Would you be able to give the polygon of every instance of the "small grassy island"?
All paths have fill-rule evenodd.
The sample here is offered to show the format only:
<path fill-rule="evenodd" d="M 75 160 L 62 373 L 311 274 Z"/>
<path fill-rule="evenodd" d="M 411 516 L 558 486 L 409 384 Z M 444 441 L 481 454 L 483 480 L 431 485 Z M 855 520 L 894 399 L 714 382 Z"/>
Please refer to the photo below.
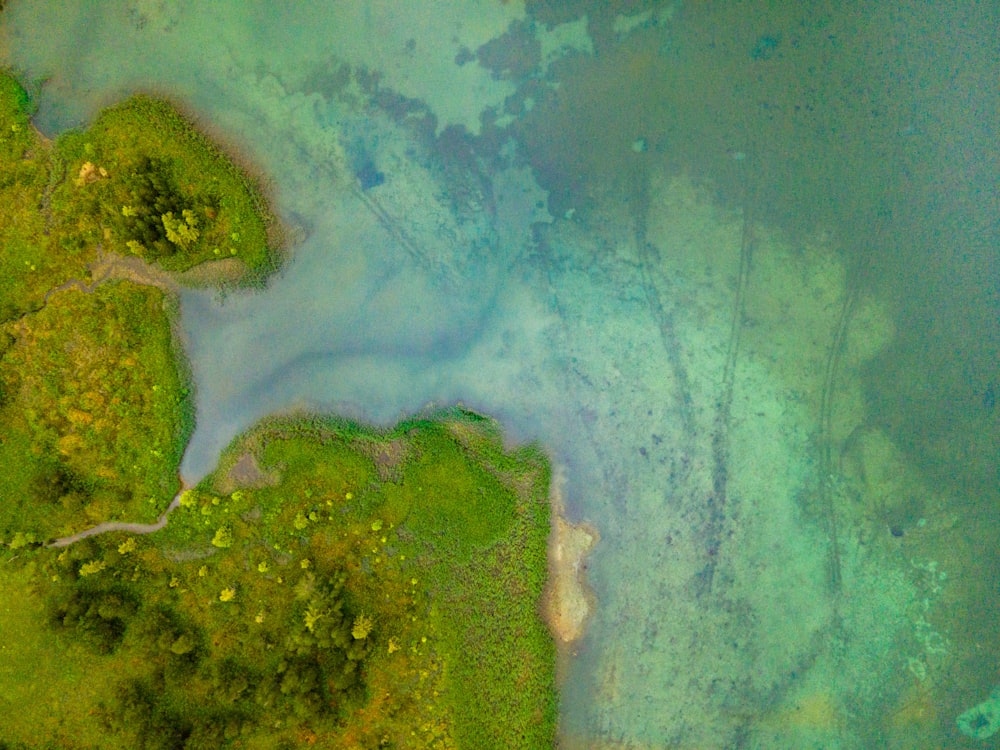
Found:
<path fill-rule="evenodd" d="M 185 283 L 260 284 L 276 266 L 274 226 L 257 186 L 168 103 L 139 95 L 101 113 L 88 129 L 48 142 L 31 126 L 29 98 L 13 76 L 0 74 L 0 422 L 0 750 L 11 748 L 536 748 L 554 745 L 556 644 L 540 616 L 550 529 L 550 463 L 535 445 L 507 451 L 495 422 L 458 409 L 412 419 L 385 431 L 322 416 L 271 417 L 233 442 L 210 477 L 179 495 L 178 467 L 193 422 L 190 384 L 172 329 L 177 302 L 171 291 Z M 108 521 L 151 523 L 177 496 L 167 527 L 145 534 L 114 530 L 55 547 L 52 543 Z"/>

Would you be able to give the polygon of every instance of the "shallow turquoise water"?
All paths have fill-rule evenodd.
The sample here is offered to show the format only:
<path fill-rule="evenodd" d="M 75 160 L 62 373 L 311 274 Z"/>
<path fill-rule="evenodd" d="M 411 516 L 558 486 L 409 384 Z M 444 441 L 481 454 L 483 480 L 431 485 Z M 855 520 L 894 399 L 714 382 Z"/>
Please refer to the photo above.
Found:
<path fill-rule="evenodd" d="M 998 232 L 988 197 L 997 162 L 987 29 L 992 18 L 874 7 L 864 23 L 817 9 L 740 10 L 604 4 L 587 16 L 572 4 L 336 2 L 295 9 L 271 3 L 145 3 L 9 3 L 1 18 L 4 58 L 36 82 L 39 127 L 51 134 L 86 121 L 96 108 L 136 88 L 170 94 L 268 178 L 277 210 L 294 240 L 287 268 L 264 291 L 248 294 L 183 293 L 182 322 L 198 392 L 198 426 L 183 466 L 189 481 L 207 473 L 227 441 L 262 415 L 291 408 L 323 408 L 385 424 L 430 405 L 464 404 L 500 418 L 512 440 L 538 439 L 551 451 L 571 518 L 590 521 L 602 534 L 586 570 L 598 604 L 583 640 L 574 644 L 561 704 L 565 747 L 980 747 L 955 720 L 1000 683 L 995 667 L 1000 569 L 996 535 L 1000 417 L 996 405 Z"/>

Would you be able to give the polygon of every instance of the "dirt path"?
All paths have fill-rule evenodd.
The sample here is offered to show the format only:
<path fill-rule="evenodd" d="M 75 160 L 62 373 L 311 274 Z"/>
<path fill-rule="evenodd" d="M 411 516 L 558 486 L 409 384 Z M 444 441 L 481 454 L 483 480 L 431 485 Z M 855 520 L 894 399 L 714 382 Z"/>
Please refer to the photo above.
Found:
<path fill-rule="evenodd" d="M 75 534 L 56 539 L 45 546 L 52 547 L 65 547 L 85 538 L 113 531 L 124 531 L 136 534 L 146 534 L 158 531 L 166 526 L 168 517 L 180 504 L 180 499 L 184 489 L 174 497 L 170 504 L 155 522 L 146 524 L 122 522 L 105 522 Z"/>

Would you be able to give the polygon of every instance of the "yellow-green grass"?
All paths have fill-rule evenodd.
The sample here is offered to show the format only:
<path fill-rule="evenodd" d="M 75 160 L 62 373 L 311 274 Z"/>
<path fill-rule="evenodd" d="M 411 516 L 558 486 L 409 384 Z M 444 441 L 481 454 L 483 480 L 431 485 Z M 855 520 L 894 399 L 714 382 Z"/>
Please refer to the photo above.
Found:
<path fill-rule="evenodd" d="M 342 527 L 340 534 L 358 540 L 354 549 L 340 550 L 336 556 L 354 557 L 353 570 L 364 571 L 351 586 L 362 606 L 382 610 L 384 580 L 408 577 L 429 604 L 412 629 L 398 613 L 385 620 L 400 641 L 431 645 L 440 664 L 432 713 L 448 719 L 444 725 L 423 719 L 401 725 L 441 731 L 462 747 L 539 747 L 551 745 L 556 707 L 554 697 L 554 646 L 537 612 L 546 570 L 549 464 L 543 453 L 534 445 L 506 453 L 497 425 L 474 415 L 458 411 L 406 422 L 387 433 L 373 432 L 342 420 L 271 420 L 241 446 L 258 444 L 264 469 L 281 473 L 281 484 L 240 493 L 258 501 L 270 535 L 263 543 L 283 547 L 289 539 L 310 539 L 309 546 L 329 548 L 328 532 L 309 535 L 315 523 L 323 524 L 326 508 L 336 509 L 331 520 Z M 400 458 L 382 480 L 370 456 L 385 456 L 388 444 Z M 404 673 L 389 681 L 406 683 Z"/>
<path fill-rule="evenodd" d="M 177 470 L 192 424 L 192 406 L 181 374 L 162 291 L 121 281 L 99 285 L 92 293 L 72 288 L 52 294 L 44 308 L 4 327 L 13 338 L 0 359 L 0 466 L 0 539 L 9 543 L 20 531 L 23 541 L 42 541 L 69 534 L 107 520 L 150 521 L 163 511 L 179 487 Z"/>
<path fill-rule="evenodd" d="M 59 632 L 46 627 L 45 597 L 37 593 L 41 573 L 34 564 L 22 566 L 0 563 L 0 588 L 5 593 L 0 600 L 0 687 L 1 746 L 4 741 L 11 747 L 40 748 L 102 748 L 105 734 L 93 719 L 93 713 L 107 689 L 128 666 L 121 657 L 106 657 L 96 654 L 71 633 Z"/>
<path fill-rule="evenodd" d="M 51 215 L 48 209 L 48 197 L 54 172 L 50 149 L 30 124 L 28 96 L 14 78 L 0 71 L 0 324 L 42 305 L 45 292 L 65 279 L 83 272 L 84 264 L 79 252 L 70 252 L 59 247 L 59 237 L 51 232 Z"/>

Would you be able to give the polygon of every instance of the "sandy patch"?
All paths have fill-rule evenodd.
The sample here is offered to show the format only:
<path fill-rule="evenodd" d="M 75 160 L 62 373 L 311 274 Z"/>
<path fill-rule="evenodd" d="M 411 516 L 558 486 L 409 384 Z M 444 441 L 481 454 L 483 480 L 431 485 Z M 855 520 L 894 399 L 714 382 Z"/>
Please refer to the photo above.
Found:
<path fill-rule="evenodd" d="M 554 471 L 550 498 L 552 513 L 552 529 L 549 542 L 548 559 L 548 581 L 543 598 L 543 610 L 546 621 L 560 649 L 565 650 L 582 636 L 588 619 L 596 604 L 595 596 L 586 581 L 586 555 L 599 539 L 597 529 L 587 523 L 573 524 L 566 520 L 560 480 Z"/>
<path fill-rule="evenodd" d="M 91 286 L 108 281 L 126 279 L 138 284 L 157 287 L 167 292 L 174 293 L 178 292 L 181 286 L 196 287 L 236 284 L 247 276 L 248 266 L 240 258 L 227 258 L 203 262 L 183 272 L 173 272 L 164 270 L 135 256 L 125 256 L 112 252 L 99 252 L 97 260 L 90 265 L 90 271 L 93 281 Z"/>
<path fill-rule="evenodd" d="M 401 470 L 411 453 L 409 443 L 404 439 L 399 438 L 382 442 L 370 443 L 366 441 L 359 441 L 356 447 L 367 455 L 374 463 L 380 480 L 384 482 L 391 481 L 399 481 L 402 476 Z"/>
<path fill-rule="evenodd" d="M 245 262 L 238 258 L 224 258 L 222 259 L 203 262 L 187 270 L 176 275 L 176 279 L 185 286 L 192 287 L 214 286 L 221 284 L 235 284 L 245 278 L 248 273 L 248 268 Z"/>
<path fill-rule="evenodd" d="M 92 280 L 89 291 L 98 284 L 116 280 L 128 280 L 137 284 L 156 287 L 166 292 L 177 293 L 178 285 L 172 274 L 145 262 L 140 258 L 132 256 L 123 256 L 116 253 L 99 251 L 97 260 L 91 264 L 89 268 Z"/>

